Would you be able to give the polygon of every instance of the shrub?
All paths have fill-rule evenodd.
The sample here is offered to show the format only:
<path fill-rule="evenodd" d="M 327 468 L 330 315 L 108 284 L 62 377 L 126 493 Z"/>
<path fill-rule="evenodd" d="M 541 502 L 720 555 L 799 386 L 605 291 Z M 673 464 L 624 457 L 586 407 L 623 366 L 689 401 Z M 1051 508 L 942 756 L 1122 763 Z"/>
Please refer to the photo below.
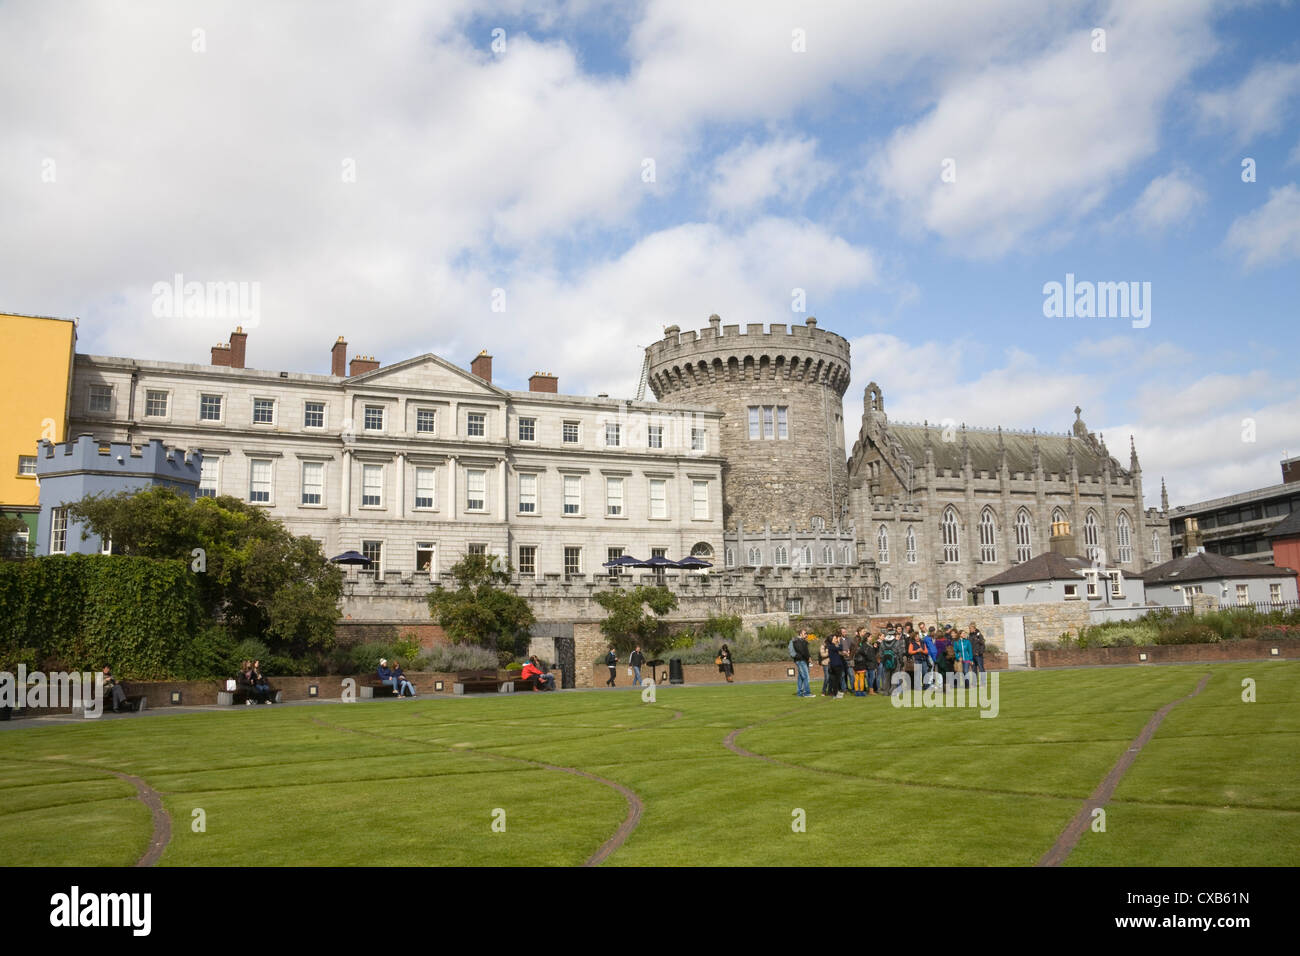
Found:
<path fill-rule="evenodd" d="M 742 623 L 739 615 L 710 615 L 704 623 L 701 629 L 703 634 L 715 637 L 720 643 L 724 642 L 729 644 L 738 639 L 742 628 Z"/>
<path fill-rule="evenodd" d="M 496 654 L 490 650 L 473 645 L 437 645 L 419 656 L 415 669 L 423 671 L 432 671 L 450 673 L 465 671 L 495 669 L 498 663 Z"/>

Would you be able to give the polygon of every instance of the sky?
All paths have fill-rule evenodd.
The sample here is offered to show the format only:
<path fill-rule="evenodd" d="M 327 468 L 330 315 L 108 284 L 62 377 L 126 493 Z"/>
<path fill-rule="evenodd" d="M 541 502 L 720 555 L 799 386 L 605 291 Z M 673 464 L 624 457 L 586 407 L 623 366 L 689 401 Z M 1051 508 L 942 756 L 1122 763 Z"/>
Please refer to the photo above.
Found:
<path fill-rule="evenodd" d="M 79 352 L 207 364 L 210 347 L 245 326 L 250 367 L 326 373 L 335 337 L 387 364 L 431 351 L 465 367 L 482 348 L 493 354 L 495 383 L 522 390 L 533 371 L 555 372 L 563 393 L 634 395 L 645 347 L 669 325 L 800 323 L 809 316 L 851 341 L 854 379 L 844 399 L 848 448 L 858 434 L 865 384 L 879 382 L 889 418 L 1065 432 L 1077 406 L 1125 467 L 1129 436 L 1137 443 L 1149 508 L 1164 477 L 1174 506 L 1281 482 L 1279 460 L 1300 453 L 1300 331 L 1300 7 L 1296 2 L 956 0 L 802 3 L 714 0 L 356 2 L 59 4 L 0 2 L 0 311 L 79 318 Z M 170 304 L 162 289 L 181 283 L 240 283 L 244 314 Z M 1054 310 L 1051 284 L 1110 294 Z"/>

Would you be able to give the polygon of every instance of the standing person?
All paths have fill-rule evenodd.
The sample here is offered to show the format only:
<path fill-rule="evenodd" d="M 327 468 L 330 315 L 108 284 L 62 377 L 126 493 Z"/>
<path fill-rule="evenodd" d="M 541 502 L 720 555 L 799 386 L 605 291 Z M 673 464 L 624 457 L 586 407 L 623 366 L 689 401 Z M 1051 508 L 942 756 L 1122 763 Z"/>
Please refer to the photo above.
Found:
<path fill-rule="evenodd" d="M 830 682 L 830 639 L 829 637 L 819 642 L 819 663 L 823 672 L 823 682 L 821 696 L 829 696 Z"/>
<path fill-rule="evenodd" d="M 945 628 L 944 632 L 935 639 L 936 653 L 936 665 L 941 687 L 947 687 L 948 675 L 955 671 L 955 653 L 952 647 L 951 631 Z"/>
<path fill-rule="evenodd" d="M 957 630 L 953 647 L 957 671 L 966 687 L 971 687 L 971 677 L 974 665 L 972 644 L 963 631 Z"/>
<path fill-rule="evenodd" d="M 932 682 L 937 659 L 936 654 L 935 629 L 932 625 L 926 632 L 923 632 L 923 643 L 925 644 L 928 660 L 928 672 Z"/>
<path fill-rule="evenodd" d="M 606 686 L 612 687 L 616 686 L 616 670 L 618 659 L 614 646 L 610 645 L 605 661 L 609 671 L 609 676 L 606 682 Z"/>
<path fill-rule="evenodd" d="M 885 681 L 883 648 L 884 630 L 876 633 L 873 639 L 873 646 L 876 651 L 876 671 L 875 678 L 876 688 L 878 693 L 884 693 L 886 689 Z"/>
<path fill-rule="evenodd" d="M 891 628 L 887 630 L 881 646 L 883 669 L 884 686 L 892 696 L 894 689 L 893 675 L 903 670 L 904 663 L 903 658 L 905 648 L 898 639 L 896 632 Z"/>
<path fill-rule="evenodd" d="M 929 654 L 923 639 L 919 633 L 908 631 L 907 652 L 913 664 L 913 686 L 922 689 L 925 685 L 925 681 L 929 660 Z"/>
<path fill-rule="evenodd" d="M 831 645 L 829 649 L 830 680 L 829 695 L 836 699 L 842 699 L 843 695 L 842 691 L 845 661 L 842 652 L 842 640 L 838 631 L 831 637 Z"/>
<path fill-rule="evenodd" d="M 840 653 L 843 660 L 842 691 L 851 693 L 853 689 L 854 673 L 853 659 L 855 652 L 855 643 L 847 636 L 845 627 L 841 626 L 837 629 L 840 643 Z"/>
<path fill-rule="evenodd" d="M 734 669 L 731 652 L 725 642 L 721 647 L 716 658 L 719 672 L 725 675 L 728 683 L 733 682 Z"/>
<path fill-rule="evenodd" d="M 810 658 L 806 627 L 801 629 L 792 643 L 793 658 L 796 670 L 796 694 L 801 698 L 810 699 L 814 696 L 811 691 L 809 670 Z"/>
<path fill-rule="evenodd" d="M 854 694 L 859 697 L 874 694 L 874 690 L 870 688 L 875 670 L 875 653 L 865 628 L 858 628 L 857 632 L 858 640 L 854 658 L 855 669 L 854 688 Z"/>
<path fill-rule="evenodd" d="M 975 673 L 979 675 L 978 680 L 982 686 L 985 680 L 984 675 L 985 671 L 984 658 L 986 643 L 984 636 L 975 623 L 971 621 L 968 637 L 971 642 Z"/>
<path fill-rule="evenodd" d="M 637 644 L 629 659 L 629 663 L 633 672 L 633 680 L 634 686 L 641 686 L 641 668 L 645 662 L 645 657 L 641 650 L 640 645 Z"/>

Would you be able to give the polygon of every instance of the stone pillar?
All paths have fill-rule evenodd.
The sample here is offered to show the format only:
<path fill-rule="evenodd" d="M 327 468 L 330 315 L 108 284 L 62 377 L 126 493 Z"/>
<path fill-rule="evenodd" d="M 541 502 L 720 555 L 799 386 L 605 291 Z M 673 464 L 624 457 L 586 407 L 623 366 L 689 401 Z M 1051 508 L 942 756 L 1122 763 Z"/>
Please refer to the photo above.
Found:
<path fill-rule="evenodd" d="M 501 459 L 499 465 L 499 519 L 504 522 L 507 517 L 507 463 L 505 459 Z"/>
<path fill-rule="evenodd" d="M 396 481 L 396 495 L 397 499 L 396 512 L 397 518 L 405 517 L 405 486 L 406 456 L 405 452 L 399 452 L 396 457 L 397 470 Z"/>
<path fill-rule="evenodd" d="M 352 454 L 351 450 L 344 448 L 343 453 L 343 458 L 341 472 L 341 499 L 342 515 L 351 516 L 351 484 Z"/>
<path fill-rule="evenodd" d="M 458 508 L 457 499 L 457 458 L 454 456 L 449 456 L 448 461 L 448 513 L 451 520 L 456 520 Z"/>

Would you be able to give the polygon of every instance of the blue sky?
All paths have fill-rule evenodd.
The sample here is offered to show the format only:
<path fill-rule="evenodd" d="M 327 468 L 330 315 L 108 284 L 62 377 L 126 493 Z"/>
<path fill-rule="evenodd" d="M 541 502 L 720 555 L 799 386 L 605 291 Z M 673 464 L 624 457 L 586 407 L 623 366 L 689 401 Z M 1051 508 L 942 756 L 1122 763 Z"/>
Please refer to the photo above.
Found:
<path fill-rule="evenodd" d="M 1294 373 L 1300 265 L 1300 8 L 1292 2 L 1090 2 L 730 3 L 501 0 L 487 3 L 385 4 L 377 13 L 346 3 L 138 3 L 124 9 L 7 2 L 0 15 L 0 310 L 79 317 L 81 351 L 201 363 L 235 323 L 227 316 L 155 316 L 152 287 L 180 272 L 189 281 L 258 283 L 261 309 L 249 326 L 251 366 L 324 372 L 335 335 L 386 363 L 431 350 L 465 366 L 482 347 L 494 354 L 497 382 L 517 388 L 538 368 L 558 373 L 564 392 L 630 394 L 645 346 L 669 324 L 700 328 L 714 311 L 728 323 L 799 322 L 809 314 L 852 341 L 855 379 L 844 401 L 851 445 L 867 381 L 880 382 L 890 417 L 1064 431 L 1076 402 L 1122 462 L 1135 435 L 1152 506 L 1163 474 L 1175 504 L 1278 482 L 1282 454 L 1300 454 L 1300 386 Z M 1127 318 L 1045 318 L 1043 286 L 1071 273 L 1080 281 L 1150 283 L 1151 325 L 1135 329 Z M 791 312 L 792 289 L 805 290 L 808 312 Z M 1255 182 L 1242 182 L 1243 159 L 1254 160 Z"/>

